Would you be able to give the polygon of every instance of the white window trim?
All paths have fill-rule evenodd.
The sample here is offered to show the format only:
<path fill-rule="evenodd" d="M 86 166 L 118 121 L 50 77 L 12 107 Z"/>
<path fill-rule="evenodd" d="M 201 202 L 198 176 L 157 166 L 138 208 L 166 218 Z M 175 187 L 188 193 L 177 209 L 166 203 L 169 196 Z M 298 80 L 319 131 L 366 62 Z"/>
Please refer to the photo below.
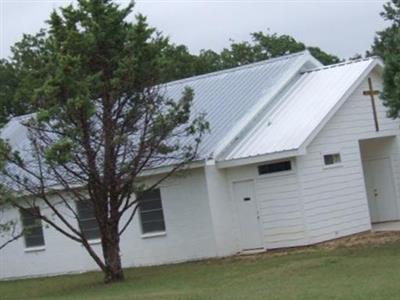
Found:
<path fill-rule="evenodd" d="M 45 251 L 46 249 L 46 247 L 44 246 L 37 246 L 33 247 L 25 247 L 24 252 L 38 252 Z"/>
<path fill-rule="evenodd" d="M 26 241 L 24 233 L 22 236 L 24 244 L 24 252 L 33 252 L 44 251 L 46 248 L 46 242 L 44 229 L 43 222 L 41 218 L 39 218 L 40 226 L 42 228 L 43 242 L 44 242 L 43 245 L 37 246 L 32 246 L 30 247 L 26 245 Z M 22 219 L 20 220 L 22 228 L 25 229 L 23 224 L 23 220 Z M 33 206 L 38 208 L 40 213 L 41 208 L 40 206 Z M 28 208 L 29 210 L 29 207 Z"/>
<path fill-rule="evenodd" d="M 139 224 L 140 228 L 141 238 L 146 239 L 144 238 L 149 238 L 162 236 L 166 235 L 167 230 L 165 214 L 164 207 L 162 192 L 161 187 L 158 187 L 159 191 L 160 189 L 160 194 L 161 210 L 163 214 L 163 217 L 165 230 L 161 231 L 157 231 L 145 233 L 143 233 L 143 228 L 141 216 L 140 208 L 139 206 L 138 212 L 138 216 Z"/>
<path fill-rule="evenodd" d="M 92 246 L 99 245 L 101 244 L 101 239 L 88 239 L 87 241 L 89 245 L 94 245 Z M 81 242 L 80 245 L 81 247 L 85 247 L 84 246 Z"/>
<path fill-rule="evenodd" d="M 141 238 L 143 239 L 152 238 L 164 236 L 168 235 L 166 231 L 157 231 L 159 232 L 154 232 L 141 234 Z"/>
<path fill-rule="evenodd" d="M 87 239 L 88 243 L 92 245 L 101 244 L 101 238 L 94 238 L 90 239 Z M 76 201 L 75 206 L 75 210 L 77 215 L 79 215 L 79 211 L 78 204 Z M 78 223 L 78 230 L 80 230 L 79 227 L 80 229 L 79 225 L 79 221 L 83 221 L 78 219 L 76 220 Z M 86 218 L 86 219 L 83 220 L 90 220 Z M 100 227 L 99 230 L 100 232 Z"/>
<path fill-rule="evenodd" d="M 285 176 L 295 174 L 296 170 L 295 160 L 292 158 L 290 159 L 284 159 L 273 161 L 269 161 L 261 163 L 256 165 L 256 173 L 258 178 L 263 178 L 274 177 Z M 262 174 L 260 175 L 258 171 L 258 167 L 267 164 L 271 164 L 276 163 L 283 162 L 286 161 L 290 161 L 291 165 L 291 170 L 288 170 L 270 173 L 266 174 Z"/>
<path fill-rule="evenodd" d="M 343 163 L 336 163 L 338 164 L 326 165 L 324 163 L 323 168 L 324 169 L 333 169 L 340 168 L 344 167 Z"/>
<path fill-rule="evenodd" d="M 321 152 L 321 158 L 323 169 L 331 169 L 340 168 L 344 166 L 343 161 L 343 159 L 342 152 L 338 150 L 336 151 L 331 151 Z M 340 163 L 336 163 L 329 165 L 327 165 L 326 166 L 324 157 L 327 155 L 336 155 L 334 154 L 339 154 L 341 161 Z"/>
<path fill-rule="evenodd" d="M 91 245 L 96 245 L 101 244 L 101 239 L 99 238 L 95 238 L 97 239 L 88 239 L 88 243 Z"/>

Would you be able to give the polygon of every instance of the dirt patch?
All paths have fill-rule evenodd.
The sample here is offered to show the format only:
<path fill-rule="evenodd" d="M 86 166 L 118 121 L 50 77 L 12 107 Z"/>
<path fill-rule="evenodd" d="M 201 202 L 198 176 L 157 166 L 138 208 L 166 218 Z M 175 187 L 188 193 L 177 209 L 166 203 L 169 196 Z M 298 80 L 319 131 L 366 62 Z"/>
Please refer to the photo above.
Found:
<path fill-rule="evenodd" d="M 360 246 L 381 245 L 400 241 L 400 232 L 367 232 L 335 240 L 322 243 L 315 246 L 315 247 L 325 249 L 333 249 Z"/>
<path fill-rule="evenodd" d="M 257 254 L 247 255 L 242 255 L 236 256 L 237 258 L 248 259 L 255 259 L 260 256 L 282 256 L 290 254 L 295 254 L 308 253 L 323 250 L 331 251 L 340 248 L 349 248 L 371 246 L 375 246 L 387 244 L 389 243 L 400 242 L 400 232 L 367 232 L 353 235 L 309 246 L 280 249 L 270 250 L 269 251 Z"/>

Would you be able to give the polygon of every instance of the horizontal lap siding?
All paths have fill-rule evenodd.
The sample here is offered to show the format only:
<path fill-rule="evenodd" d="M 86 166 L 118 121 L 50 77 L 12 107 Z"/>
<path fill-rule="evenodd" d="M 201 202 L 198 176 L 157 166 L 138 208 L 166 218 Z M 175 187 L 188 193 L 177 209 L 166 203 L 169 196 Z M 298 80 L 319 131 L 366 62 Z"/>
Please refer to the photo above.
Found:
<path fill-rule="evenodd" d="M 306 237 L 305 232 L 303 214 L 300 199 L 298 182 L 296 174 L 291 174 L 280 176 L 271 176 L 259 177 L 256 181 L 256 194 L 260 215 L 260 220 L 263 231 L 264 241 L 267 249 L 304 245 Z"/>
<path fill-rule="evenodd" d="M 121 254 L 123 267 L 129 267 L 143 265 L 152 265 L 202 259 L 216 256 L 215 239 L 207 194 L 204 170 L 192 170 L 170 178 L 162 184 L 161 189 L 162 204 L 166 230 L 166 235 L 149 238 L 142 238 L 138 213 L 121 237 Z M 19 239 L 6 247 L 0 252 L 0 280 L 6 278 L 27 277 L 82 272 L 98 269 L 93 260 L 89 256 L 81 245 L 65 237 L 50 227 L 43 226 L 43 230 L 45 242 L 45 250 L 36 252 L 24 252 L 24 239 Z M 19 221 L 19 212 L 11 208 L 5 213 L 13 220 Z M 44 209 L 45 205 L 38 201 L 38 205 L 41 209 L 41 213 L 51 217 L 50 209 Z M 95 251 L 101 255 L 101 244 L 91 245 Z M 71 216 L 71 212 L 64 207 L 63 213 L 67 216 Z M 127 221 L 128 215 L 127 213 L 121 222 L 122 225 Z M 4 241 L 0 233 L 0 245 Z M 152 178 L 149 184 L 159 179 Z M 72 208 L 75 204 L 71 201 Z M 71 224 L 76 224 L 73 219 Z M 56 222 L 61 226 L 61 222 Z"/>
<path fill-rule="evenodd" d="M 309 242 L 314 243 L 339 237 L 370 229 L 370 221 L 359 147 L 358 140 L 376 137 L 371 104 L 370 99 L 362 95 L 363 91 L 368 89 L 367 82 L 365 79 L 361 84 L 321 131 L 307 149 L 307 155 L 298 159 L 300 183 L 302 187 L 302 195 Z M 378 103 L 377 107 L 381 131 L 377 136 L 395 132 L 398 127 L 398 122 L 385 118 L 385 109 L 382 104 Z M 323 154 L 341 152 L 342 166 L 331 168 L 323 168 Z M 382 89 L 377 76 L 372 75 L 375 88 Z"/>

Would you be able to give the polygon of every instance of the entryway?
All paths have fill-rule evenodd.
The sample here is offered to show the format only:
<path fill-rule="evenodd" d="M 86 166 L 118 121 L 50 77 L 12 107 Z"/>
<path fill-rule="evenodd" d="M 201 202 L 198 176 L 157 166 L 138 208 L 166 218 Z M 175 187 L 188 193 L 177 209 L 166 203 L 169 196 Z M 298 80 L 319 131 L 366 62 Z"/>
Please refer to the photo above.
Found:
<path fill-rule="evenodd" d="M 394 155 L 398 155 L 398 147 L 396 143 L 395 137 L 389 137 L 387 138 L 380 138 L 364 140 L 360 142 L 360 146 L 363 164 L 363 169 L 370 213 L 372 223 L 388 222 L 389 221 L 399 220 L 399 211 L 398 198 L 396 192 L 392 161 Z"/>
<path fill-rule="evenodd" d="M 242 251 L 247 251 L 252 250 L 263 249 L 263 244 L 259 221 L 259 215 L 256 201 L 255 197 L 254 186 L 254 180 L 246 180 L 246 181 L 233 182 L 233 195 L 236 203 L 237 213 L 239 221 L 240 233 L 240 244 Z"/>
<path fill-rule="evenodd" d="M 385 232 L 396 231 L 400 231 L 400 221 L 393 221 L 391 222 L 386 222 L 373 224 L 372 229 L 373 232 Z"/>

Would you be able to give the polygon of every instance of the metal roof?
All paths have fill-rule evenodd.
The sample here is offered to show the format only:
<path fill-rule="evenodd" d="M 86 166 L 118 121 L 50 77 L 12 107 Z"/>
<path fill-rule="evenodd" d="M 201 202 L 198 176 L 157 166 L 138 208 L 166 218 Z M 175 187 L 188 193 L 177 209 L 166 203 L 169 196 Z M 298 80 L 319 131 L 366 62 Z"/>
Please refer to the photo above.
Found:
<path fill-rule="evenodd" d="M 211 131 L 202 142 L 199 153 L 199 159 L 214 158 L 218 161 L 227 161 L 299 149 L 337 104 L 343 96 L 375 60 L 370 59 L 324 67 L 306 51 L 298 53 L 230 69 L 168 83 L 164 85 L 166 95 L 175 99 L 179 98 L 185 86 L 193 87 L 194 95 L 192 114 L 205 113 L 207 121 L 210 123 Z M 15 117 L 2 129 L 1 138 L 8 139 L 12 147 L 29 157 L 30 147 L 26 128 L 20 122 L 32 116 Z M 186 139 L 182 144 L 192 142 Z"/>
<path fill-rule="evenodd" d="M 261 113 L 262 117 L 254 121 L 252 127 L 247 129 L 243 135 L 235 141 L 219 160 L 233 160 L 299 149 L 341 100 L 354 84 L 376 61 L 372 58 L 315 69 L 302 73 L 300 77 L 284 90 L 272 105 Z"/>
<path fill-rule="evenodd" d="M 219 148 L 223 148 L 230 140 L 253 115 L 272 99 L 277 92 L 286 84 L 291 77 L 299 73 L 304 64 L 314 67 L 322 65 L 310 55 L 308 51 L 301 52 L 272 59 L 225 70 L 167 83 L 159 89 L 167 96 L 177 100 L 181 96 L 185 87 L 192 87 L 194 94 L 192 117 L 205 112 L 207 120 L 210 124 L 210 133 L 205 136 L 199 149 L 199 159 L 208 158 Z M 26 130 L 20 121 L 30 118 L 30 116 L 12 118 L 1 132 L 1 138 L 9 139 L 12 146 L 21 149 L 22 144 L 27 147 Z M 181 141 L 182 144 L 189 144 L 192 140 Z"/>
<path fill-rule="evenodd" d="M 203 75 L 166 84 L 166 95 L 174 99 L 179 98 L 185 86 L 191 87 L 194 91 L 194 98 L 192 110 L 192 116 L 202 113 L 206 113 L 206 119 L 210 124 L 210 133 L 205 136 L 199 149 L 199 158 L 208 158 L 216 154 L 226 146 L 254 116 L 261 109 L 271 101 L 274 97 L 288 82 L 294 76 L 306 65 L 310 67 L 317 67 L 322 65 L 310 55 L 308 51 L 280 57 L 239 67 Z"/>

